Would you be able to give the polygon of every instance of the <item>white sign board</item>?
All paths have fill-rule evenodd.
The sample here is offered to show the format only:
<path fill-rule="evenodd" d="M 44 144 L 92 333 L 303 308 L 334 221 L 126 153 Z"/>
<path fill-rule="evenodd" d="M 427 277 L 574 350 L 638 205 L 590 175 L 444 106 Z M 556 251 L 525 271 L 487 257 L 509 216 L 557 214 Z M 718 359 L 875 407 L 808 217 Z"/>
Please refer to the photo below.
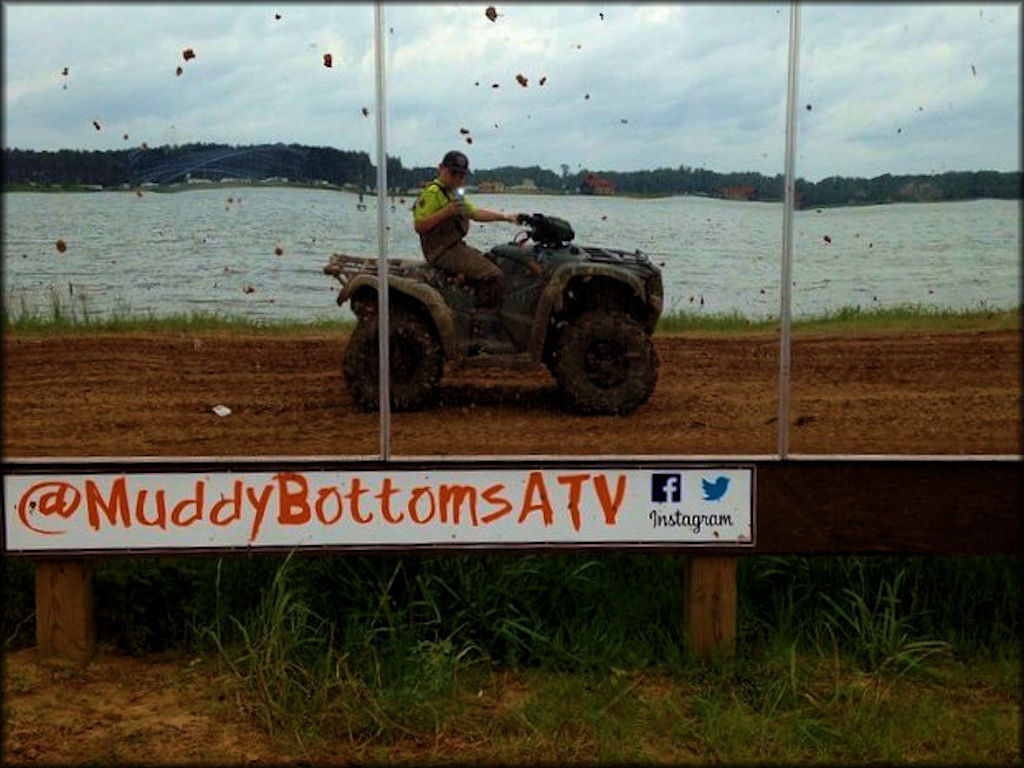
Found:
<path fill-rule="evenodd" d="M 78 551 L 293 548 L 459 547 L 634 545 L 754 546 L 754 468 L 737 466 L 628 469 L 588 467 L 532 469 L 348 470 L 153 473 L 11 474 L 4 478 L 5 551 L 15 553 Z"/>

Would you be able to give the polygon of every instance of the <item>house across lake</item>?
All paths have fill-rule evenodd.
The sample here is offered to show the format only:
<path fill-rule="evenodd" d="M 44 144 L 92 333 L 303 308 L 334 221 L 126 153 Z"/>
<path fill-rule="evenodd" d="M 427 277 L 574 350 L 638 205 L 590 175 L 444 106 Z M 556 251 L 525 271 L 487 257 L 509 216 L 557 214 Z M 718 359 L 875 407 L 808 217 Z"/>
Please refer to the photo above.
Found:
<path fill-rule="evenodd" d="M 613 182 L 609 180 L 601 178 L 593 174 L 587 174 L 580 186 L 579 190 L 581 194 L 611 195 L 615 195 L 615 186 Z"/>

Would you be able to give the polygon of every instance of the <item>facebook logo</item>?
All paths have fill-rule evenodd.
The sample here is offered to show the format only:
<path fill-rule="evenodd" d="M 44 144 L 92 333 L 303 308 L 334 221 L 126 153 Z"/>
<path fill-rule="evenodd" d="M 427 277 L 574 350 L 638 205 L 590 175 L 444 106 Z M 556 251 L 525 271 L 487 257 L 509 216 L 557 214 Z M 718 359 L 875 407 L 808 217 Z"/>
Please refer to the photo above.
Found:
<path fill-rule="evenodd" d="M 682 498 L 682 478 L 680 474 L 652 473 L 651 498 L 652 502 L 680 502 Z"/>

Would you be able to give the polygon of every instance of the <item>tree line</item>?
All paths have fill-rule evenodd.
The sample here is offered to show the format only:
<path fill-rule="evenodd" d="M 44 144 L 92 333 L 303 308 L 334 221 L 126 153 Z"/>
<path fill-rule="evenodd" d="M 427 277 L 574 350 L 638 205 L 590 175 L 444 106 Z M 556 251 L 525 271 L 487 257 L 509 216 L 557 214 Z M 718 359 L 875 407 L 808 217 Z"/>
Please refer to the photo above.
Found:
<path fill-rule="evenodd" d="M 108 150 L 73 150 L 41 151 L 4 148 L 3 179 L 5 189 L 97 185 L 113 188 L 146 184 L 174 184 L 190 179 L 258 181 L 272 179 L 304 184 L 352 185 L 370 190 L 376 185 L 376 169 L 367 152 L 279 143 L 243 146 L 199 143 L 182 145 Z M 561 174 L 538 166 L 504 166 L 473 171 L 472 183 L 491 181 L 513 188 L 527 179 L 542 191 L 577 192 L 591 173 L 613 183 L 617 194 L 648 196 L 689 194 L 723 197 L 737 190 L 744 199 L 781 202 L 784 192 L 784 175 L 767 176 L 756 172 L 720 172 L 686 166 L 627 172 L 580 170 L 571 174 L 567 165 L 561 165 Z M 832 176 L 814 183 L 798 177 L 794 185 L 798 203 L 803 208 L 905 202 L 927 202 L 984 198 L 1021 199 L 1022 172 L 977 171 L 956 171 L 927 175 L 883 175 L 871 178 Z M 415 189 L 436 176 L 436 166 L 405 167 L 398 157 L 388 157 L 388 181 L 393 190 Z"/>

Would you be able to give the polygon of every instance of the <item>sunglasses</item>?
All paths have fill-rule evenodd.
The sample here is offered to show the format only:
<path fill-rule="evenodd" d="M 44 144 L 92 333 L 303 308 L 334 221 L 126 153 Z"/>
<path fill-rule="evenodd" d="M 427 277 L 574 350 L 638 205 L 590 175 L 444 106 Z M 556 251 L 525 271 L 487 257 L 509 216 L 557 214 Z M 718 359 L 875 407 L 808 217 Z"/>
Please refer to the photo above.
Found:
<path fill-rule="evenodd" d="M 456 169 L 449 166 L 445 166 L 448 170 L 453 176 L 460 177 L 466 177 L 468 172 L 463 169 Z"/>

